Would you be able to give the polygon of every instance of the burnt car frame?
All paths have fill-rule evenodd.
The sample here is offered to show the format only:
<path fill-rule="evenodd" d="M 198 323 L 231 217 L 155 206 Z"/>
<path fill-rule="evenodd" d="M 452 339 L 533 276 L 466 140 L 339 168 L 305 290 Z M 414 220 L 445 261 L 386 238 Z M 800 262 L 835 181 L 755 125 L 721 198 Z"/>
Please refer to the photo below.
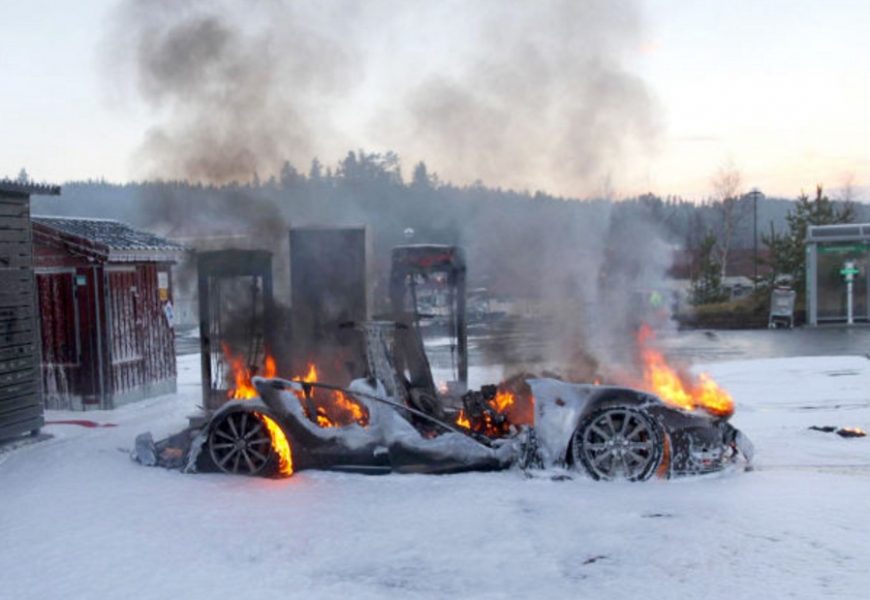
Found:
<path fill-rule="evenodd" d="M 450 406 L 439 406 L 437 411 L 420 410 L 390 393 L 382 379 L 357 380 L 348 388 L 280 379 L 253 378 L 260 399 L 229 402 L 216 412 L 198 438 L 195 466 L 199 470 L 213 470 L 250 475 L 272 475 L 278 473 L 278 461 L 263 416 L 280 426 L 292 452 L 293 470 L 317 469 L 369 473 L 418 473 L 443 474 L 470 471 L 564 467 L 586 473 L 594 479 L 642 481 L 651 478 L 702 474 L 718 471 L 742 458 L 749 463 L 753 448 L 745 436 L 728 423 L 727 418 L 672 407 L 650 394 L 629 388 L 570 383 L 554 379 L 529 379 L 534 399 L 534 425 L 508 428 L 502 436 L 489 437 L 457 426 L 450 418 Z M 369 418 L 365 426 L 354 423 L 341 427 L 322 428 L 305 408 L 306 400 L 318 389 L 339 390 L 364 408 Z M 392 365 L 387 354 L 379 358 Z"/>
<path fill-rule="evenodd" d="M 195 439 L 188 467 L 252 475 L 271 475 L 281 471 L 267 424 L 276 423 L 289 445 L 294 471 L 317 469 L 373 473 L 448 473 L 523 468 L 565 467 L 587 473 L 592 479 L 641 481 L 655 476 L 666 477 L 715 472 L 743 458 L 748 463 L 752 456 L 752 444 L 724 418 L 699 410 L 688 411 L 668 405 L 652 394 L 628 388 L 570 383 L 554 379 L 528 378 L 524 384 L 534 408 L 533 423 L 511 425 L 491 403 L 496 386 L 467 391 L 467 328 L 465 312 L 465 264 L 462 250 L 453 246 L 417 245 L 394 248 L 390 281 L 391 319 L 350 325 L 364 332 L 368 376 L 344 388 L 323 383 L 253 378 L 259 399 L 229 402 L 214 413 Z M 456 379 L 441 391 L 435 385 L 422 334 L 425 315 L 420 311 L 418 290 L 435 278 L 443 288 L 449 310 L 445 321 L 453 341 Z M 324 428 L 319 423 L 314 397 L 318 390 L 339 392 L 363 408 L 368 421 Z M 496 427 L 457 426 L 461 414 Z"/>

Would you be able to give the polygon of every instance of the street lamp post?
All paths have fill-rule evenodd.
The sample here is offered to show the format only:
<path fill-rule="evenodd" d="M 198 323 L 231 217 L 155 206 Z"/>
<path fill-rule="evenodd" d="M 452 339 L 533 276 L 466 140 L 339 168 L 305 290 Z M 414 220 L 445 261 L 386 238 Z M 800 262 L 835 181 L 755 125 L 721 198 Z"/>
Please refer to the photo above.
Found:
<path fill-rule="evenodd" d="M 757 290 L 758 276 L 758 244 L 757 221 L 757 209 L 758 197 L 762 194 L 758 188 L 753 188 L 750 193 L 753 199 L 753 263 L 754 267 L 753 288 Z"/>

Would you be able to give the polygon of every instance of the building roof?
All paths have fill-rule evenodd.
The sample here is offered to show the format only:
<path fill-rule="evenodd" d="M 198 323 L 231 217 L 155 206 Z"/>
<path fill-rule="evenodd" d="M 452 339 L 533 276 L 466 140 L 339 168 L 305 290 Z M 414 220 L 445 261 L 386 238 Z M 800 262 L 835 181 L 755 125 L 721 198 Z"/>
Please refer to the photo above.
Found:
<path fill-rule="evenodd" d="M 849 242 L 870 242 L 870 223 L 852 223 L 848 224 L 837 224 L 809 226 L 807 232 L 806 243 Z"/>
<path fill-rule="evenodd" d="M 86 254 L 98 256 L 110 262 L 175 262 L 187 249 L 182 245 L 115 220 L 90 218 L 46 216 L 33 215 L 34 233 L 52 234 L 70 248 Z"/>
<path fill-rule="evenodd" d="M 5 195 L 19 196 L 40 195 L 60 195 L 61 190 L 60 186 L 46 184 L 24 183 L 7 179 L 0 179 L 0 196 Z"/>

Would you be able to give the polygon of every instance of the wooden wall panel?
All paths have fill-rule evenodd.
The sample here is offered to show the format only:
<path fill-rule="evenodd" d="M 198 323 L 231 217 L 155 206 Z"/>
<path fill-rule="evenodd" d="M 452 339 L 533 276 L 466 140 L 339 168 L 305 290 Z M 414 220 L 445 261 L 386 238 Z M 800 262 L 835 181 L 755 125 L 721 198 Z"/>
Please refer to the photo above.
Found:
<path fill-rule="evenodd" d="M 41 383 L 37 366 L 40 359 L 38 323 L 35 317 L 35 285 L 33 277 L 29 197 L 0 197 L 0 439 L 39 429 L 43 425 Z"/>
<path fill-rule="evenodd" d="M 135 267 L 122 270 L 107 270 L 109 309 L 110 368 L 111 389 L 113 394 L 125 394 L 145 384 L 144 334 L 144 324 L 141 318 L 141 306 L 137 271 Z"/>
<path fill-rule="evenodd" d="M 36 273 L 38 302 L 41 324 L 42 358 L 41 367 L 46 408 L 55 409 L 74 409 L 74 399 L 82 395 L 79 384 L 81 343 L 75 294 L 75 271 Z"/>
<path fill-rule="evenodd" d="M 169 267 L 156 264 L 148 264 L 140 266 L 140 273 L 142 309 L 143 320 L 146 326 L 145 346 L 146 366 L 147 373 L 152 380 L 159 381 L 176 378 L 176 372 L 174 332 L 167 319 L 165 312 L 165 301 L 161 299 L 158 284 L 158 274 L 162 268 L 167 274 L 167 280 Z M 171 295 L 166 299 L 171 303 Z"/>
<path fill-rule="evenodd" d="M 158 281 L 159 266 L 152 262 L 129 267 L 107 267 L 108 292 L 110 368 L 109 379 L 113 396 L 130 395 L 153 384 L 176 378 L 174 334 L 164 313 L 164 302 L 159 298 Z"/>

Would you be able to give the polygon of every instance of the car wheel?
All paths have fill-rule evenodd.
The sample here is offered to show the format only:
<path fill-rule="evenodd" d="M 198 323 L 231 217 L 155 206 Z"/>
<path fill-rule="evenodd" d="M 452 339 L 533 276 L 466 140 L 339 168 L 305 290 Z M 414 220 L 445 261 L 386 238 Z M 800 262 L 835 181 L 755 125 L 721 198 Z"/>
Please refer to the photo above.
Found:
<path fill-rule="evenodd" d="M 221 414 L 211 427 L 208 439 L 208 446 L 210 457 L 216 467 L 224 473 L 250 475 L 268 474 L 273 470 L 276 462 L 268 430 L 260 417 L 252 411 L 241 409 L 234 409 Z"/>
<path fill-rule="evenodd" d="M 571 455 L 575 466 L 582 465 L 592 478 L 598 480 L 619 480 L 640 481 L 648 479 L 656 472 L 663 459 L 664 435 L 658 423 L 645 412 L 639 408 L 618 406 L 602 408 L 588 415 L 575 430 L 571 443 Z"/>

